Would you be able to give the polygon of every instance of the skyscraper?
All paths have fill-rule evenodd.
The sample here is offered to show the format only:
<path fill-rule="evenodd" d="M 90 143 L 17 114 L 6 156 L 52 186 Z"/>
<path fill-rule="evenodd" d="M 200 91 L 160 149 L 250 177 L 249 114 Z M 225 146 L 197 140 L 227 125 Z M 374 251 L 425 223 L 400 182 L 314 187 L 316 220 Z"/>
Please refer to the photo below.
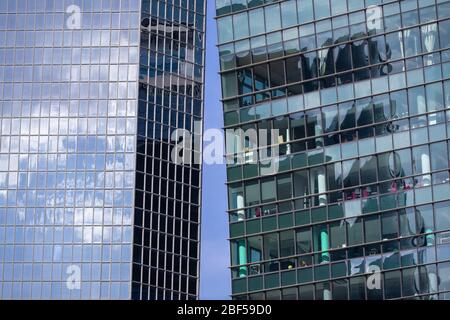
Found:
<path fill-rule="evenodd" d="M 278 152 L 267 152 L 260 135 L 255 141 L 249 133 L 230 142 L 229 157 L 240 160 L 228 165 L 228 183 L 232 288 L 232 299 L 344 299 L 450 299 L 450 183 L 449 178 L 450 138 L 450 1 L 317 0 L 264 1 L 260 0 L 216 0 L 216 6 L 225 129 L 271 130 L 271 144 Z M 263 174 L 260 161 L 272 157 L 277 164 L 275 172 Z"/>
<path fill-rule="evenodd" d="M 206 0 L 178 0 L 168 1 L 146 0 L 7 0 L 0 3 L 0 299 L 195 299 L 198 294 L 200 200 L 201 173 L 199 165 L 175 164 L 169 156 L 177 141 L 171 141 L 171 134 L 178 129 L 192 131 L 193 123 L 202 121 L 203 109 L 204 22 Z"/>

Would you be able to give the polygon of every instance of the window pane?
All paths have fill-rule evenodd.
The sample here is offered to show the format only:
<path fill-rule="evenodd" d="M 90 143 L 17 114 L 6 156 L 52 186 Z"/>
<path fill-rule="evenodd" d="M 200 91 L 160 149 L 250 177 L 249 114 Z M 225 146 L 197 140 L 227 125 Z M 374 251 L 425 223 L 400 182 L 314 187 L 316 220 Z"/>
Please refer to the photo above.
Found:
<path fill-rule="evenodd" d="M 264 90 L 265 89 L 269 88 L 269 80 L 268 69 L 266 65 L 258 65 L 260 66 L 256 66 L 253 68 L 254 80 L 254 86 L 256 91 Z"/>
<path fill-rule="evenodd" d="M 241 240 L 233 240 L 231 243 L 231 260 L 232 265 L 237 265 L 242 264 L 247 262 L 241 259 L 240 254 L 240 247 L 244 247 L 245 249 L 245 240 L 243 239 L 239 239 Z M 245 252 L 244 250 L 244 255 L 242 258 L 245 258 Z"/>
<path fill-rule="evenodd" d="M 219 15 L 225 14 L 231 12 L 231 7 L 230 0 L 216 0 L 216 14 Z"/>
<path fill-rule="evenodd" d="M 323 130 L 322 123 L 322 115 L 320 111 L 321 110 L 315 109 L 317 110 L 311 110 L 306 113 L 306 125 L 307 133 L 308 137 L 318 136 L 322 134 Z"/>
<path fill-rule="evenodd" d="M 354 68 L 361 68 L 369 65 L 368 48 L 368 43 L 365 39 L 360 41 L 357 41 L 353 43 L 351 47 L 352 49 L 352 59 Z M 369 69 L 365 69 L 356 71 L 355 80 L 363 80 L 369 78 Z"/>
<path fill-rule="evenodd" d="M 450 262 L 446 262 L 448 263 L 442 263 L 438 265 L 438 269 L 439 277 L 441 280 L 440 284 L 439 285 L 439 290 L 443 291 L 450 290 Z"/>
<path fill-rule="evenodd" d="M 362 158 L 360 160 L 361 180 L 361 183 L 364 184 L 375 182 L 377 181 L 377 160 L 376 156 L 372 156 L 368 157 Z"/>
<path fill-rule="evenodd" d="M 400 118 L 407 117 L 409 113 L 408 107 L 408 103 L 406 90 L 401 90 L 403 91 L 396 91 L 398 92 L 391 93 L 390 97 L 391 101 L 391 113 L 393 118 Z"/>
<path fill-rule="evenodd" d="M 401 275 L 399 271 L 394 271 L 396 272 L 388 272 L 384 274 L 384 280 L 385 298 L 387 299 L 391 299 L 395 298 L 400 297 L 401 293 L 400 291 L 401 289 L 401 285 L 400 281 L 401 279 Z"/>
<path fill-rule="evenodd" d="M 405 56 L 413 56 L 421 53 L 422 49 L 421 50 L 420 32 L 419 28 L 412 28 L 404 31 L 405 54 Z"/>
<path fill-rule="evenodd" d="M 383 213 L 382 218 L 382 238 L 383 240 L 388 239 L 390 239 L 398 237 L 398 219 L 397 212 L 392 212 L 388 213 Z"/>
<path fill-rule="evenodd" d="M 312 285 L 308 285 L 306 286 L 301 286 L 299 289 L 299 296 L 301 300 L 313 300 L 314 298 L 314 286 Z"/>
<path fill-rule="evenodd" d="M 434 230 L 433 213 L 433 209 L 431 205 L 427 205 L 418 207 L 417 206 L 416 213 L 417 231 L 420 233 L 424 233 L 433 232 Z"/>
<path fill-rule="evenodd" d="M 241 185 L 239 184 L 229 185 L 229 205 L 230 209 L 242 208 L 244 206 L 243 195 L 243 190 Z"/>
<path fill-rule="evenodd" d="M 416 228 L 415 212 L 411 209 L 406 209 L 408 210 L 402 210 L 399 215 L 400 229 L 400 235 L 404 237 L 413 235 L 417 233 Z"/>
<path fill-rule="evenodd" d="M 281 28 L 280 13 L 280 7 L 277 3 L 276 5 L 273 5 L 265 7 L 265 16 L 266 32 L 270 32 Z"/>
<path fill-rule="evenodd" d="M 419 86 L 411 89 L 408 89 L 409 107 L 410 114 L 413 115 L 422 114 L 426 112 L 426 104 L 424 87 L 423 86 Z"/>
<path fill-rule="evenodd" d="M 335 15 L 346 13 L 347 9 L 347 3 L 346 1 L 336 0 L 331 0 L 331 8 L 333 17 Z"/>
<path fill-rule="evenodd" d="M 240 95 L 253 92 L 253 81 L 251 69 L 241 69 L 237 71 L 238 87 L 238 94 Z"/>
<path fill-rule="evenodd" d="M 288 230 L 290 231 L 285 231 L 280 233 L 280 255 L 281 257 L 294 255 L 295 254 L 294 243 L 295 243 L 294 236 L 294 231 L 292 230 Z"/>
<path fill-rule="evenodd" d="M 382 122 L 389 120 L 391 117 L 391 109 L 389 95 L 385 94 L 387 95 L 383 95 L 374 97 L 373 101 L 374 107 L 374 119 L 375 123 Z"/>
<path fill-rule="evenodd" d="M 273 128 L 274 130 L 278 130 L 278 138 L 276 139 L 278 143 L 283 143 L 288 142 L 292 139 L 289 137 L 289 133 L 288 126 L 289 126 L 287 117 L 280 117 L 273 120 Z"/>
<path fill-rule="evenodd" d="M 217 21 L 218 26 L 218 31 L 219 43 L 221 43 L 233 40 L 233 30 L 231 26 L 232 26 L 232 19 L 231 15 L 226 17 L 220 18 Z"/>
<path fill-rule="evenodd" d="M 282 290 L 282 300 L 297 300 L 297 288 L 287 288 Z"/>
<path fill-rule="evenodd" d="M 351 278 L 350 281 L 350 299 L 353 300 L 365 300 L 366 296 L 365 298 L 366 281 L 364 277 L 359 277 L 355 278 Z"/>
<path fill-rule="evenodd" d="M 249 262 L 257 262 L 262 260 L 262 238 L 261 236 L 258 236 L 254 237 L 249 237 L 247 241 L 248 245 L 248 254 Z"/>
<path fill-rule="evenodd" d="M 294 173 L 294 187 L 295 197 L 308 195 L 309 194 L 308 187 L 308 176 L 307 171 L 297 171 L 295 172 Z"/>
<path fill-rule="evenodd" d="M 270 76 L 270 86 L 273 87 L 281 86 L 285 84 L 285 72 L 284 63 L 281 59 L 280 61 L 272 62 L 269 64 Z"/>
<path fill-rule="evenodd" d="M 291 175 L 284 175 L 277 178 L 277 187 L 278 199 L 284 199 L 291 198 L 292 196 L 291 191 L 292 193 L 292 188 Z"/>
<path fill-rule="evenodd" d="M 413 154 L 412 152 L 413 157 L 414 171 L 415 174 L 425 174 L 430 173 L 431 169 L 431 164 L 428 147 L 427 145 L 413 148 Z M 418 182 L 417 181 L 418 185 L 422 185 L 426 186 L 431 184 L 431 176 L 428 174 L 417 178 Z"/>
<path fill-rule="evenodd" d="M 348 300 L 348 282 L 347 278 L 342 280 L 335 281 L 332 283 L 332 287 L 333 297 L 332 295 L 333 300 Z M 339 1 L 340 4 L 343 1 Z"/>
<path fill-rule="evenodd" d="M 402 43 L 403 39 L 403 35 L 401 31 L 393 33 L 391 33 L 386 35 L 386 45 L 389 46 L 390 50 L 388 57 L 388 59 L 399 59 L 403 58 L 403 49 L 402 51 L 403 45 Z"/>
<path fill-rule="evenodd" d="M 299 57 L 291 57 L 286 60 L 286 72 L 287 84 L 301 81 L 301 58 Z"/>
<path fill-rule="evenodd" d="M 264 33 L 265 30 L 264 25 L 264 13 L 263 9 L 255 9 L 257 10 L 252 10 L 249 12 L 250 32 L 251 35 L 255 35 L 257 34 Z"/>
<path fill-rule="evenodd" d="M 410 149 L 402 149 L 404 150 L 399 150 L 394 153 L 395 166 L 395 170 L 394 172 L 396 177 L 400 177 L 413 175 L 412 174 L 412 168 L 411 153 Z"/>
<path fill-rule="evenodd" d="M 359 218 L 355 218 L 357 219 L 352 219 L 347 222 L 348 238 L 349 245 L 355 245 L 359 244 L 363 242 L 362 235 L 362 220 Z"/>
<path fill-rule="evenodd" d="M 310 171 L 310 187 L 311 193 L 323 193 L 327 191 L 326 186 L 326 179 L 325 168 L 323 167 L 315 167 L 317 168 L 312 168 Z M 322 198 L 318 201 L 320 201 L 320 205 L 322 205 L 326 204 L 326 197 L 327 196 L 323 195 L 318 197 Z"/>
<path fill-rule="evenodd" d="M 335 222 L 337 223 L 331 223 L 330 226 L 330 240 L 331 248 L 334 249 L 345 247 L 346 243 L 346 231 L 345 224 L 340 222 Z"/>
<path fill-rule="evenodd" d="M 328 186 L 328 190 L 334 190 L 342 188 L 342 173 L 341 164 L 342 163 L 338 162 L 334 164 L 332 164 L 327 166 L 327 174 Z"/>
<path fill-rule="evenodd" d="M 276 234 L 267 234 L 265 235 L 264 236 L 264 259 L 267 260 L 274 259 L 279 257 L 278 246 L 278 235 Z"/>
<path fill-rule="evenodd" d="M 313 8 L 313 4 L 312 0 L 297 0 L 297 6 L 298 18 L 300 23 L 304 23 L 310 21 L 314 19 L 313 12 L 314 14 Z"/>
<path fill-rule="evenodd" d="M 371 99 L 365 99 L 363 100 L 357 101 L 356 106 L 357 107 L 356 114 L 357 126 L 366 126 L 371 124 L 374 122 L 373 109 L 373 105 Z M 373 136 L 373 127 L 365 127 L 358 130 L 359 139 L 369 138 Z"/>
<path fill-rule="evenodd" d="M 297 250 L 297 254 L 302 254 L 311 252 L 311 247 L 312 249 L 311 242 L 311 231 L 310 227 L 305 229 L 301 229 L 297 230 L 296 235 Z"/>
<path fill-rule="evenodd" d="M 448 162 L 447 145 L 444 141 L 439 143 L 435 143 L 430 145 L 431 161 L 431 167 L 433 171 L 444 169 L 448 169 Z"/>
<path fill-rule="evenodd" d="M 330 16 L 330 8 L 329 1 L 327 0 L 314 0 L 314 7 L 315 17 L 316 19 L 320 19 L 325 17 Z"/>
<path fill-rule="evenodd" d="M 434 211 L 435 209 L 436 229 L 439 230 L 443 230 L 450 229 L 450 202 L 446 201 L 448 202 L 437 203 L 435 206 Z"/>
<path fill-rule="evenodd" d="M 240 13 L 242 14 L 233 15 L 234 40 L 235 39 L 240 39 L 238 38 L 248 37 L 249 35 L 248 18 L 247 13 Z"/>
<path fill-rule="evenodd" d="M 447 20 L 439 23 L 439 28 L 440 40 L 441 48 L 446 48 L 450 47 L 450 20 Z"/>
<path fill-rule="evenodd" d="M 338 72 L 343 72 L 352 69 L 352 65 L 351 48 L 349 45 L 339 45 L 334 48 L 335 68 L 337 73 Z M 338 75 L 339 83 L 346 83 L 352 80 L 351 74 L 346 74 Z"/>
<path fill-rule="evenodd" d="M 281 3 L 281 13 L 283 25 L 283 28 L 289 27 L 297 24 L 297 15 L 296 0 L 290 0 L 285 2 Z"/>
<path fill-rule="evenodd" d="M 438 49 L 439 47 L 439 40 L 437 32 L 438 32 L 438 28 L 437 23 L 435 23 L 431 24 L 425 25 L 421 27 L 422 36 L 422 40 L 424 49 L 424 52 L 432 52 Z M 442 33 L 446 33 L 444 32 L 441 27 L 440 32 Z"/>
<path fill-rule="evenodd" d="M 444 109 L 443 92 L 442 84 L 440 82 L 438 83 L 430 84 L 426 86 L 427 108 L 429 112 Z"/>
<path fill-rule="evenodd" d="M 381 236 L 381 229 L 380 231 L 381 225 L 380 220 L 378 215 L 377 215 L 365 218 L 364 223 L 365 221 L 365 236 L 366 242 L 372 242 L 379 241 Z"/>
<path fill-rule="evenodd" d="M 305 137 L 305 121 L 304 114 L 302 113 L 298 113 L 290 116 L 291 135 L 293 140 L 301 139 Z"/>
<path fill-rule="evenodd" d="M 256 182 L 248 183 L 245 186 L 246 206 L 251 206 L 260 203 L 260 199 L 259 184 L 257 180 Z"/>
<path fill-rule="evenodd" d="M 222 76 L 222 93 L 224 98 L 235 96 L 238 94 L 237 81 L 234 71 L 230 73 L 224 74 Z"/>
<path fill-rule="evenodd" d="M 338 130 L 338 113 L 337 106 L 330 106 L 322 109 L 323 114 L 324 128 L 324 133 L 333 132 Z"/>
<path fill-rule="evenodd" d="M 344 161 L 343 164 L 343 175 L 344 187 L 349 187 L 359 185 L 359 160 L 354 160 Z"/>
<path fill-rule="evenodd" d="M 275 182 L 274 180 L 269 178 L 269 179 L 262 180 L 261 185 L 262 198 L 262 202 L 271 202 L 276 200 L 276 191 Z"/>
<path fill-rule="evenodd" d="M 243 10 L 247 8 L 247 0 L 231 0 L 232 4 L 232 8 L 234 12 L 241 10 Z"/>

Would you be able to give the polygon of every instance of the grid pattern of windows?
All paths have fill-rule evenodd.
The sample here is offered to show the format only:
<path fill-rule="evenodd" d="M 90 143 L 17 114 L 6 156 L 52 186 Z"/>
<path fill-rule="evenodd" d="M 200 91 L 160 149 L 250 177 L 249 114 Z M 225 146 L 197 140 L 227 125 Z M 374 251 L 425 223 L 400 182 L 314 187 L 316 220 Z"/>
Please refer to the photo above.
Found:
<path fill-rule="evenodd" d="M 139 0 L 90 1 L 80 0 L 6 0 L 0 2 L 0 225 L 0 297 L 7 299 L 129 299 L 131 294 L 132 228 L 134 199 L 139 47 Z"/>
<path fill-rule="evenodd" d="M 449 47 L 448 20 L 450 6 L 445 2 L 434 4 L 424 1 L 422 6 L 403 5 L 401 11 L 398 2 L 383 6 L 385 28 L 373 30 L 368 27 L 366 20 L 367 14 L 364 10 L 329 19 L 226 44 L 219 46 L 221 61 L 223 96 L 225 100 L 225 125 L 231 125 L 248 120 L 241 113 L 255 114 L 264 113 L 264 102 L 271 99 L 280 99 L 294 95 L 304 94 L 305 102 L 310 106 L 332 103 L 360 96 L 379 93 L 429 81 L 441 75 L 440 64 L 448 61 L 448 53 L 444 51 L 441 59 L 440 49 Z M 425 9 L 435 14 L 420 14 L 421 19 L 416 21 L 401 17 L 407 13 L 417 15 Z M 389 21 L 389 16 L 394 17 L 399 23 Z M 345 20 L 339 24 L 334 19 Z M 355 22 L 350 18 L 356 15 Z M 441 66 L 447 68 L 447 63 Z M 240 108 L 241 120 L 238 110 Z M 245 107 L 257 104 L 249 108 Z"/>
<path fill-rule="evenodd" d="M 141 31 L 137 144 L 135 216 L 132 279 L 132 299 L 196 299 L 198 295 L 200 220 L 201 167 L 197 164 L 177 164 L 172 161 L 171 156 L 178 141 L 172 141 L 172 135 L 177 129 L 192 132 L 194 141 L 201 141 L 203 111 L 204 35 L 206 0 L 176 1 L 153 1 L 143 1 L 141 16 Z M 199 159 L 201 150 L 192 150 L 192 156 Z"/>
<path fill-rule="evenodd" d="M 198 295 L 199 241 L 201 173 L 199 165 L 175 165 L 170 156 L 175 143 L 170 136 L 177 128 L 195 132 L 196 140 L 202 137 L 205 1 L 109 0 L 46 0 L 9 0 L 0 2 L 0 193 L 0 297 L 17 299 L 195 299 Z"/>
<path fill-rule="evenodd" d="M 324 1 L 302 0 L 273 1 L 217 0 L 216 4 L 225 128 L 246 130 L 277 129 L 277 136 L 269 137 L 269 146 L 258 137 L 243 147 L 234 142 L 229 159 L 244 160 L 228 166 L 228 185 L 231 253 L 232 293 L 234 299 L 395 299 L 401 298 L 449 299 L 449 247 L 447 241 L 450 229 L 450 182 L 449 175 L 450 141 L 450 34 L 450 1 Z M 277 174 L 266 175 L 265 164 L 268 159 L 280 165 Z M 271 160 L 272 146 L 278 147 L 279 154 Z M 380 285 L 370 285 L 375 276 Z M 375 14 L 381 14 L 377 19 L 368 19 Z"/>

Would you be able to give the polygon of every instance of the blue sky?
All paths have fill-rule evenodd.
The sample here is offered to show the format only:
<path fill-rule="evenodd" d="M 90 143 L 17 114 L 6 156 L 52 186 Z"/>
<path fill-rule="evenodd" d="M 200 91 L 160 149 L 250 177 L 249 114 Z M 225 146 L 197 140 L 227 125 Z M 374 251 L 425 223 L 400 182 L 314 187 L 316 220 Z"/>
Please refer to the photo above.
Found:
<path fill-rule="evenodd" d="M 226 179 L 226 170 L 225 165 L 203 165 L 203 199 L 202 218 L 201 253 L 200 299 L 229 299 L 230 291 L 229 252 L 229 248 L 227 240 L 228 234 L 228 221 L 226 213 L 227 206 Z M 207 26 L 206 69 L 205 90 L 205 129 L 212 128 L 223 128 L 223 120 L 222 107 L 220 101 L 221 92 L 220 87 L 218 51 L 216 47 L 216 27 L 214 18 L 215 10 L 213 1 L 208 1 Z"/>

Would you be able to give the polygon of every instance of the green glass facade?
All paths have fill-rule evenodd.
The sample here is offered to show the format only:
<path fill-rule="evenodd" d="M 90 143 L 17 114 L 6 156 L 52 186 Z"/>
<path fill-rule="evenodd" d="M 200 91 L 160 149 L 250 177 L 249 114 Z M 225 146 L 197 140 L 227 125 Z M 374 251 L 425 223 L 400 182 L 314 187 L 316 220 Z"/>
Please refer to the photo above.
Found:
<path fill-rule="evenodd" d="M 383 1 L 379 0 L 291 0 L 284 1 L 241 0 L 216 0 L 216 8 L 225 129 L 278 129 L 270 144 L 278 146 L 279 154 L 273 159 L 279 167 L 275 174 L 263 174 L 261 160 L 268 157 L 264 145 L 257 140 L 228 152 L 231 157 L 245 160 L 227 165 L 230 231 L 230 246 L 233 299 L 299 299 L 303 300 L 394 299 L 450 299 L 450 190 L 449 169 L 450 147 L 450 1 L 436 0 Z M 257 155 L 258 162 L 247 160 Z"/>

